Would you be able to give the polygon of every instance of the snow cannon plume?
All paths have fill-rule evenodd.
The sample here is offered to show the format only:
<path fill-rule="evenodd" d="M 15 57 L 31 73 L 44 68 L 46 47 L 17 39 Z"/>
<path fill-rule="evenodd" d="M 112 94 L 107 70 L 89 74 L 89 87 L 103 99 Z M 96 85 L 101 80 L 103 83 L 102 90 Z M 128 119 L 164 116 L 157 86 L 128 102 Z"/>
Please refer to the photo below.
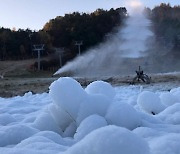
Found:
<path fill-rule="evenodd" d="M 148 56 L 148 49 L 147 40 L 154 35 L 149 29 L 151 22 L 147 19 L 143 13 L 144 8 L 142 3 L 138 0 L 132 0 L 125 3 L 128 9 L 129 15 L 125 21 L 125 27 L 116 27 L 117 29 L 116 33 L 112 33 L 108 35 L 106 41 L 105 41 L 94 48 L 86 51 L 84 55 L 79 56 L 69 63 L 58 70 L 55 74 L 62 74 L 65 72 L 71 72 L 74 76 L 87 77 L 98 77 L 107 76 L 124 75 L 128 75 L 133 73 L 137 66 L 142 65 L 144 61 L 140 60 L 140 61 L 137 65 L 137 59 L 143 57 Z"/>

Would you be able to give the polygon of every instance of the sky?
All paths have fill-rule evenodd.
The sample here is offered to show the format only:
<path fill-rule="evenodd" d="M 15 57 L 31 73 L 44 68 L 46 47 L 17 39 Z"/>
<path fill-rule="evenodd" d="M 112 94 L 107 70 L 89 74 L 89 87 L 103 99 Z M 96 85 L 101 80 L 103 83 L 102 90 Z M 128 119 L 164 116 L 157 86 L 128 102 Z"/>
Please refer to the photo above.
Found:
<path fill-rule="evenodd" d="M 28 28 L 32 30 L 37 30 L 42 29 L 45 24 L 46 23 L 51 19 L 52 19 L 58 16 L 62 16 L 67 13 L 71 13 L 75 11 L 82 12 L 92 12 L 96 10 L 98 8 L 108 9 L 113 8 L 123 7 L 127 1 L 128 0 L 0 0 L 0 27 L 9 28 L 13 29 L 11 28 L 15 27 L 17 29 L 19 28 L 24 29 Z M 162 3 L 169 3 L 173 6 L 176 5 L 180 5 L 180 1 L 178 0 L 141 0 L 142 3 L 146 6 L 151 8 Z"/>

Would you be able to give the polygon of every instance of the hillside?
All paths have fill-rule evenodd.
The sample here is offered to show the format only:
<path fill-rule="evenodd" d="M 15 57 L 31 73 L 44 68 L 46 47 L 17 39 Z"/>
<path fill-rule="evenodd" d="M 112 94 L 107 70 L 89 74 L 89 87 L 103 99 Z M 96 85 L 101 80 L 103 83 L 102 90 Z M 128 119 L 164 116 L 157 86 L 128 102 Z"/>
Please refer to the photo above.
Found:
<path fill-rule="evenodd" d="M 0 83 L 0 97 L 9 97 L 19 95 L 21 95 L 28 91 L 31 91 L 35 93 L 39 93 L 47 91 L 49 84 L 54 80 L 56 80 L 54 78 L 50 78 L 54 72 L 52 71 L 42 71 L 38 72 L 31 69 L 30 70 L 30 66 L 37 60 L 35 59 L 29 59 L 31 60 L 12 61 L 0 61 L 0 76 L 1 74 Z M 3 75 L 3 79 L 2 77 Z"/>
<path fill-rule="evenodd" d="M 5 77 L 27 77 L 32 78 L 30 77 L 35 77 L 39 76 L 40 77 L 47 77 L 52 76 L 53 72 L 51 71 L 42 71 L 38 72 L 32 69 L 31 66 L 38 60 L 36 59 L 30 59 L 26 60 L 12 61 L 0 61 L 0 75 L 3 75 Z M 48 58 L 44 58 L 41 60 L 45 60 Z"/>

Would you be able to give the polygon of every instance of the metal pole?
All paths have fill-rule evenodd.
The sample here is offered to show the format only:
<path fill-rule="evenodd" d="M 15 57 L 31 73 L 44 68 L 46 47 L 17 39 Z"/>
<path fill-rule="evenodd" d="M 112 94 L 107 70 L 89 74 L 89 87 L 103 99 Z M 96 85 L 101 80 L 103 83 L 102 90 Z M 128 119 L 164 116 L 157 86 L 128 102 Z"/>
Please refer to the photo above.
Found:
<path fill-rule="evenodd" d="M 39 72 L 41 68 L 40 65 L 40 55 L 41 53 L 39 52 L 44 50 L 44 44 L 40 44 L 38 45 L 33 45 L 34 49 L 33 50 L 38 52 L 38 70 Z"/>
<path fill-rule="evenodd" d="M 80 43 L 78 46 L 79 52 L 79 57 L 81 53 L 80 48 Z"/>
<path fill-rule="evenodd" d="M 81 48 L 80 48 L 82 44 L 83 46 L 83 42 L 81 41 L 77 41 L 76 40 L 75 45 L 78 46 L 78 50 L 79 54 L 78 53 L 79 57 L 81 53 Z"/>
<path fill-rule="evenodd" d="M 38 71 L 40 71 L 40 50 L 38 50 Z"/>
<path fill-rule="evenodd" d="M 60 63 L 60 67 L 62 67 L 62 58 L 60 53 L 59 57 Z"/>

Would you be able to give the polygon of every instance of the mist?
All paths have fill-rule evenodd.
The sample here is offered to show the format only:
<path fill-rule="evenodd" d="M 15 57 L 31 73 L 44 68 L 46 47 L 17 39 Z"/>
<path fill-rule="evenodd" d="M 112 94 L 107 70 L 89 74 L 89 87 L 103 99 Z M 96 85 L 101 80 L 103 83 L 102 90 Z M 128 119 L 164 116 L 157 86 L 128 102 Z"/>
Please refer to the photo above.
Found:
<path fill-rule="evenodd" d="M 88 50 L 85 54 L 79 56 L 72 61 L 68 63 L 56 72 L 55 74 L 71 73 L 73 76 L 90 77 L 114 76 L 119 75 L 129 75 L 134 74 L 134 71 L 138 69 L 138 66 L 142 66 L 145 71 L 149 73 L 150 72 L 162 72 L 166 70 L 164 65 L 166 65 L 163 60 L 159 66 L 159 60 L 163 55 L 160 54 L 159 56 L 155 57 L 154 56 L 157 51 L 157 47 L 155 47 L 154 36 L 153 32 L 150 30 L 151 26 L 151 22 L 146 16 L 144 12 L 143 13 L 144 8 L 143 4 L 138 0 L 134 0 L 126 2 L 126 7 L 129 13 L 127 18 L 123 27 L 117 27 L 116 26 L 117 30 L 115 34 L 111 33 L 106 36 L 106 40 L 104 42 L 93 48 Z"/>

